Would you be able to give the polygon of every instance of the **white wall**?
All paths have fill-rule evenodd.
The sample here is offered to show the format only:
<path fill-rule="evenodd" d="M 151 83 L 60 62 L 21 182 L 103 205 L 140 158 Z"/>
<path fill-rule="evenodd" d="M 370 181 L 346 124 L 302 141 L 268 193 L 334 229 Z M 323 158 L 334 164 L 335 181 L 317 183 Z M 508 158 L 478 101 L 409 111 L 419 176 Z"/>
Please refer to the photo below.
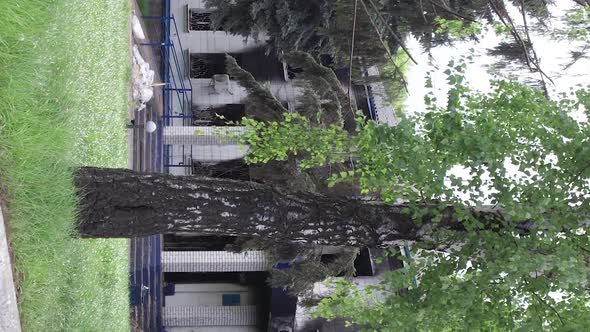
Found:
<path fill-rule="evenodd" d="M 256 289 L 252 286 L 245 286 L 237 284 L 225 283 L 201 283 L 197 284 L 177 284 L 175 287 L 175 294 L 171 296 L 166 296 L 166 306 L 222 306 L 222 295 L 230 293 L 235 294 L 240 294 L 241 305 L 254 305 L 256 302 Z"/>
<path fill-rule="evenodd" d="M 219 326 L 217 327 L 166 327 L 166 331 L 171 332 L 260 332 L 260 330 L 253 326 Z"/>
<path fill-rule="evenodd" d="M 234 81 L 229 81 L 229 88 L 227 92 L 216 93 L 211 83 L 211 79 L 191 79 L 193 104 L 204 106 L 216 106 L 228 104 L 243 104 L 248 94 L 247 90 Z M 294 85 L 292 81 L 286 82 L 282 81 L 265 82 L 269 88 L 271 93 L 279 100 L 285 102 L 296 102 L 303 92 L 302 89 Z"/>
<path fill-rule="evenodd" d="M 190 161 L 191 151 L 194 160 L 202 162 L 214 163 L 224 161 L 242 159 L 248 151 L 248 146 L 234 144 L 236 145 L 184 145 L 184 155 L 182 147 L 183 146 L 173 145 L 170 151 L 172 161 L 176 164 L 181 161 L 185 163 L 185 164 Z M 180 175 L 190 174 L 189 167 L 170 167 L 171 174 Z"/>
<path fill-rule="evenodd" d="M 202 9 L 206 11 L 204 2 L 200 0 L 182 0 L 178 1 L 172 1 L 171 6 L 171 12 L 174 16 L 178 26 L 180 39 L 183 47 L 197 53 L 236 53 L 250 50 L 263 45 L 268 37 L 262 33 L 257 40 L 250 38 L 246 39 L 240 36 L 231 35 L 223 31 L 187 31 L 187 4 L 189 9 Z"/>
<path fill-rule="evenodd" d="M 167 306 L 163 307 L 163 316 L 164 326 L 169 327 L 202 327 L 225 326 L 257 326 L 259 323 L 258 309 L 255 305 L 235 306 Z"/>
<path fill-rule="evenodd" d="M 168 126 L 163 129 L 163 144 L 192 145 L 230 145 L 239 144 L 239 137 L 248 133 L 249 129 L 242 126 Z"/>
<path fill-rule="evenodd" d="M 377 122 L 388 124 L 390 126 L 394 126 L 398 124 L 400 120 L 397 116 L 394 109 L 392 104 L 388 99 L 386 91 L 384 86 L 382 82 L 376 82 L 370 84 L 373 94 L 373 98 L 374 104 L 377 110 L 376 109 Z M 373 66 L 367 69 L 368 75 L 377 77 L 380 76 L 379 69 L 375 66 Z"/>
<path fill-rule="evenodd" d="M 234 272 L 257 271 L 266 271 L 270 268 L 269 258 L 265 251 L 247 251 L 240 253 L 236 253 L 224 251 L 163 251 L 161 259 L 163 272 Z"/>
<path fill-rule="evenodd" d="M 204 8 L 204 3 L 200 0 L 180 0 L 171 2 L 171 13 L 174 17 L 178 28 L 178 35 L 172 25 L 171 27 L 170 40 L 174 43 L 176 50 L 176 57 L 179 62 L 179 68 L 181 77 L 179 77 L 171 50 L 170 58 L 173 74 L 178 88 L 182 87 L 180 81 L 184 82 L 184 87 L 189 88 L 189 80 L 187 66 L 188 61 L 187 54 L 187 50 L 193 53 L 237 53 L 244 52 L 263 45 L 266 38 L 264 35 L 260 41 L 255 41 L 251 38 L 246 42 L 243 37 L 234 36 L 221 31 L 193 31 L 189 32 L 186 30 L 187 18 L 187 4 L 191 8 Z M 195 82 L 190 82 L 196 84 L 193 93 L 193 104 L 200 104 L 211 105 L 216 102 L 221 104 L 225 98 L 230 104 L 234 100 L 243 98 L 240 96 L 235 97 L 227 96 L 219 96 L 218 101 L 213 100 L 209 101 L 210 98 L 204 98 L 209 96 L 208 87 L 202 87 L 203 83 Z M 175 116 L 181 113 L 180 101 L 172 91 L 172 109 Z M 183 125 L 182 120 L 178 119 L 172 119 L 172 125 Z"/>
<path fill-rule="evenodd" d="M 177 53 L 177 57 L 180 62 L 180 70 L 185 86 L 189 85 L 188 71 L 186 67 L 187 63 L 182 60 L 187 60 L 188 50 L 192 53 L 242 53 L 263 46 L 267 37 L 262 34 L 257 42 L 251 38 L 245 39 L 240 36 L 231 35 L 222 31 L 186 31 L 187 13 L 187 3 L 190 8 L 205 8 L 202 0 L 182 0 L 172 2 L 171 12 L 174 16 L 178 27 L 178 36 L 172 26 L 171 31 L 171 41 L 175 43 Z M 209 79 L 192 79 L 193 91 L 193 103 L 199 105 L 218 105 L 232 103 L 240 103 L 246 95 L 245 90 L 232 81 L 233 89 L 232 94 L 212 94 Z M 271 89 L 281 100 L 291 102 L 296 89 L 291 86 L 285 86 L 283 82 L 272 82 Z M 180 110 L 179 101 L 173 98 L 174 110 Z M 177 84 L 180 84 L 179 77 L 176 76 Z"/>
<path fill-rule="evenodd" d="M 184 82 L 184 86 L 188 88 L 192 83 L 192 104 L 202 106 L 217 106 L 227 104 L 238 104 L 243 103 L 247 94 L 245 90 L 237 82 L 231 81 L 231 92 L 216 93 L 210 85 L 211 79 L 189 79 L 187 70 L 188 52 L 195 53 L 242 53 L 263 46 L 267 37 L 261 34 L 258 41 L 251 38 L 245 39 L 240 36 L 234 36 L 221 31 L 187 31 L 187 7 L 197 9 L 205 9 L 204 2 L 200 0 L 179 0 L 171 2 L 171 13 L 175 18 L 178 28 L 178 35 L 173 27 L 171 27 L 171 41 L 175 43 L 176 51 L 176 56 L 180 63 L 180 77 L 173 65 L 173 70 L 178 88 L 180 88 L 180 81 Z M 181 146 L 173 146 L 170 153 L 175 164 L 181 161 L 186 162 L 192 148 L 192 158 L 202 162 L 218 162 L 239 159 L 243 158 L 247 150 L 242 145 L 193 146 L 184 146 L 184 155 Z M 301 93 L 299 88 L 295 87 L 291 82 L 270 82 L 269 86 L 273 94 L 282 101 L 287 102 L 291 105 L 295 105 L 297 98 Z M 181 105 L 175 93 L 170 91 L 173 115 L 182 114 Z M 177 175 L 184 175 L 189 174 L 188 168 L 178 167 L 169 167 L 169 173 Z M 187 125 L 182 119 L 171 119 L 171 124 L 175 126 Z M 184 111 L 187 115 L 190 111 L 190 105 Z M 171 62 L 173 58 L 171 53 Z"/>

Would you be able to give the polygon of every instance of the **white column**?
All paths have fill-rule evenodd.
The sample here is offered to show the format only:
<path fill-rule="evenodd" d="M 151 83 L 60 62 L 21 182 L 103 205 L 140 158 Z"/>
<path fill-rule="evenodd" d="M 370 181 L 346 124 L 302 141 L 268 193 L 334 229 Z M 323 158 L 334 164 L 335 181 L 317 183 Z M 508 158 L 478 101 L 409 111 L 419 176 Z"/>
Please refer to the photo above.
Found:
<path fill-rule="evenodd" d="M 169 327 L 194 326 L 194 327 L 207 326 L 255 326 L 258 322 L 257 309 L 255 305 L 249 305 L 245 306 L 165 306 L 163 314 L 164 326 Z"/>
<path fill-rule="evenodd" d="M 238 137 L 246 132 L 246 128 L 241 126 L 168 126 L 163 128 L 163 144 L 178 145 L 239 145 Z"/>
<path fill-rule="evenodd" d="M 248 146 L 239 143 L 236 137 L 245 131 L 245 127 L 218 127 L 196 126 L 171 126 L 163 128 L 163 144 L 173 145 L 172 150 L 174 156 L 174 160 L 179 160 L 185 162 L 190 162 L 190 159 L 201 162 L 212 163 L 240 159 L 244 157 L 248 150 Z"/>
<path fill-rule="evenodd" d="M 267 255 L 264 251 L 248 251 L 240 253 L 235 253 L 224 251 L 162 251 L 162 266 L 163 272 L 234 272 L 257 271 L 267 271 L 269 267 L 269 261 Z"/>

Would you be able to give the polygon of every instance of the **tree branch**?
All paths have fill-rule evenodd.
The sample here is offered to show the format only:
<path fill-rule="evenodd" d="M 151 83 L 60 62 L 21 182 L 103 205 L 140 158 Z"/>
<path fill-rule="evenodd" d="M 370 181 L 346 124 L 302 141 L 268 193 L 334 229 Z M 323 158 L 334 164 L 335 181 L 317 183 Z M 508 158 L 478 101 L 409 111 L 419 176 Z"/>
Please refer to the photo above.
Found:
<path fill-rule="evenodd" d="M 418 64 L 409 51 L 401 39 L 396 32 L 394 32 L 392 28 L 387 23 L 381 14 L 373 1 L 374 0 L 369 0 L 370 3 L 379 18 L 384 26 L 385 26 L 404 51 L 412 61 L 414 64 Z M 367 10 L 366 5 L 364 5 L 364 0 L 361 0 L 365 9 L 375 29 L 376 33 L 380 34 L 375 25 L 368 11 Z"/>
<path fill-rule="evenodd" d="M 450 8 L 446 5 L 445 4 L 441 4 L 433 0 L 430 0 L 430 1 L 433 5 L 442 9 L 452 15 L 463 20 L 471 22 L 476 22 L 475 20 L 466 16 L 460 14 Z"/>
<path fill-rule="evenodd" d="M 539 302 L 540 303 L 549 308 L 556 314 L 562 325 L 566 325 L 565 324 L 560 314 L 553 306 L 548 303 L 540 296 L 535 292 L 535 291 L 531 290 L 530 291 Z M 531 285 L 530 284 L 527 279 L 524 279 L 524 280 L 527 285 Z"/>
<path fill-rule="evenodd" d="M 256 106 L 250 111 L 254 113 L 249 115 L 264 121 L 279 121 L 283 119 L 283 114 L 289 111 L 271 94 L 271 92 L 256 81 L 252 74 L 240 67 L 232 56 L 226 54 L 226 70 L 231 77 L 239 82 L 241 86 L 245 88 L 248 92 L 248 97 Z"/>
<path fill-rule="evenodd" d="M 395 71 L 400 74 L 400 79 L 403 85 L 406 92 L 409 92 L 407 87 L 408 85 L 406 80 L 405 79 L 403 74 L 397 65 L 395 65 L 395 58 L 391 52 L 383 39 L 381 34 L 380 34 L 376 25 L 370 14 L 366 5 L 363 0 L 360 0 L 366 13 L 367 14 L 372 25 L 374 29 L 377 34 L 382 45 L 386 51 L 394 68 Z"/>
<path fill-rule="evenodd" d="M 489 0 L 488 2 L 494 12 L 499 18 L 503 25 L 509 28 L 511 33 L 518 45 L 522 48 L 525 58 L 526 64 L 532 72 L 534 66 L 541 75 L 541 79 L 545 95 L 548 97 L 548 91 L 544 79 L 545 76 L 552 84 L 555 84 L 553 80 L 542 70 L 538 62 L 538 59 L 534 50 L 532 52 L 535 59 L 531 59 L 528 47 L 518 32 L 514 23 L 503 4 L 501 8 L 496 0 Z M 524 7 L 522 7 L 523 16 L 525 28 L 525 32 L 527 33 L 529 43 L 533 44 L 528 33 L 528 27 L 526 21 L 526 14 L 524 11 Z"/>

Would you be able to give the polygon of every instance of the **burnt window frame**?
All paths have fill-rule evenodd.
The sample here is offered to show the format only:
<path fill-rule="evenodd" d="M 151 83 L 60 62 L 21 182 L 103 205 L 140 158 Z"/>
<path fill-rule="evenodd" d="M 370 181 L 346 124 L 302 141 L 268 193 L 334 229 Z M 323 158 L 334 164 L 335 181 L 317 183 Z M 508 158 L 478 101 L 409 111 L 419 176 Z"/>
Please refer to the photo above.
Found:
<path fill-rule="evenodd" d="M 190 49 L 188 49 L 186 54 L 188 55 L 188 77 L 191 79 L 212 79 L 214 74 L 228 74 L 225 65 L 225 53 L 192 53 Z M 234 57 L 239 65 L 241 64 L 242 54 L 238 53 L 231 53 L 230 55 Z M 195 67 L 199 62 L 203 73 L 204 74 L 195 75 L 199 67 Z"/>
<path fill-rule="evenodd" d="M 223 26 L 213 27 L 211 20 L 211 13 L 205 9 L 199 8 L 190 8 L 189 5 L 186 5 L 186 32 L 201 31 L 223 31 Z M 198 18 L 199 16 L 203 17 L 200 21 Z M 193 23 L 194 19 L 196 22 Z"/>
<path fill-rule="evenodd" d="M 218 53 L 189 53 L 189 79 L 211 79 L 216 74 L 221 74 L 225 73 L 225 55 Z"/>

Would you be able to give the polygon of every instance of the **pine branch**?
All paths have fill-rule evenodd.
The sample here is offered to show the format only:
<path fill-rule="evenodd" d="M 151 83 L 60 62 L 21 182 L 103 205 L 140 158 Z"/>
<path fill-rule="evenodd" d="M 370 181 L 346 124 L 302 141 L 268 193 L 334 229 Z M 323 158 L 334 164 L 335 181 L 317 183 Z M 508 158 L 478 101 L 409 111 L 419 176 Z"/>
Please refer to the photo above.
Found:
<path fill-rule="evenodd" d="M 254 106 L 249 110 L 254 113 L 248 115 L 265 121 L 279 121 L 283 119 L 283 114 L 289 111 L 281 104 L 281 102 L 274 97 L 269 90 L 256 81 L 252 74 L 240 67 L 232 56 L 226 54 L 226 68 L 228 73 L 231 77 L 239 82 L 241 86 L 247 90 L 249 100 Z"/>

